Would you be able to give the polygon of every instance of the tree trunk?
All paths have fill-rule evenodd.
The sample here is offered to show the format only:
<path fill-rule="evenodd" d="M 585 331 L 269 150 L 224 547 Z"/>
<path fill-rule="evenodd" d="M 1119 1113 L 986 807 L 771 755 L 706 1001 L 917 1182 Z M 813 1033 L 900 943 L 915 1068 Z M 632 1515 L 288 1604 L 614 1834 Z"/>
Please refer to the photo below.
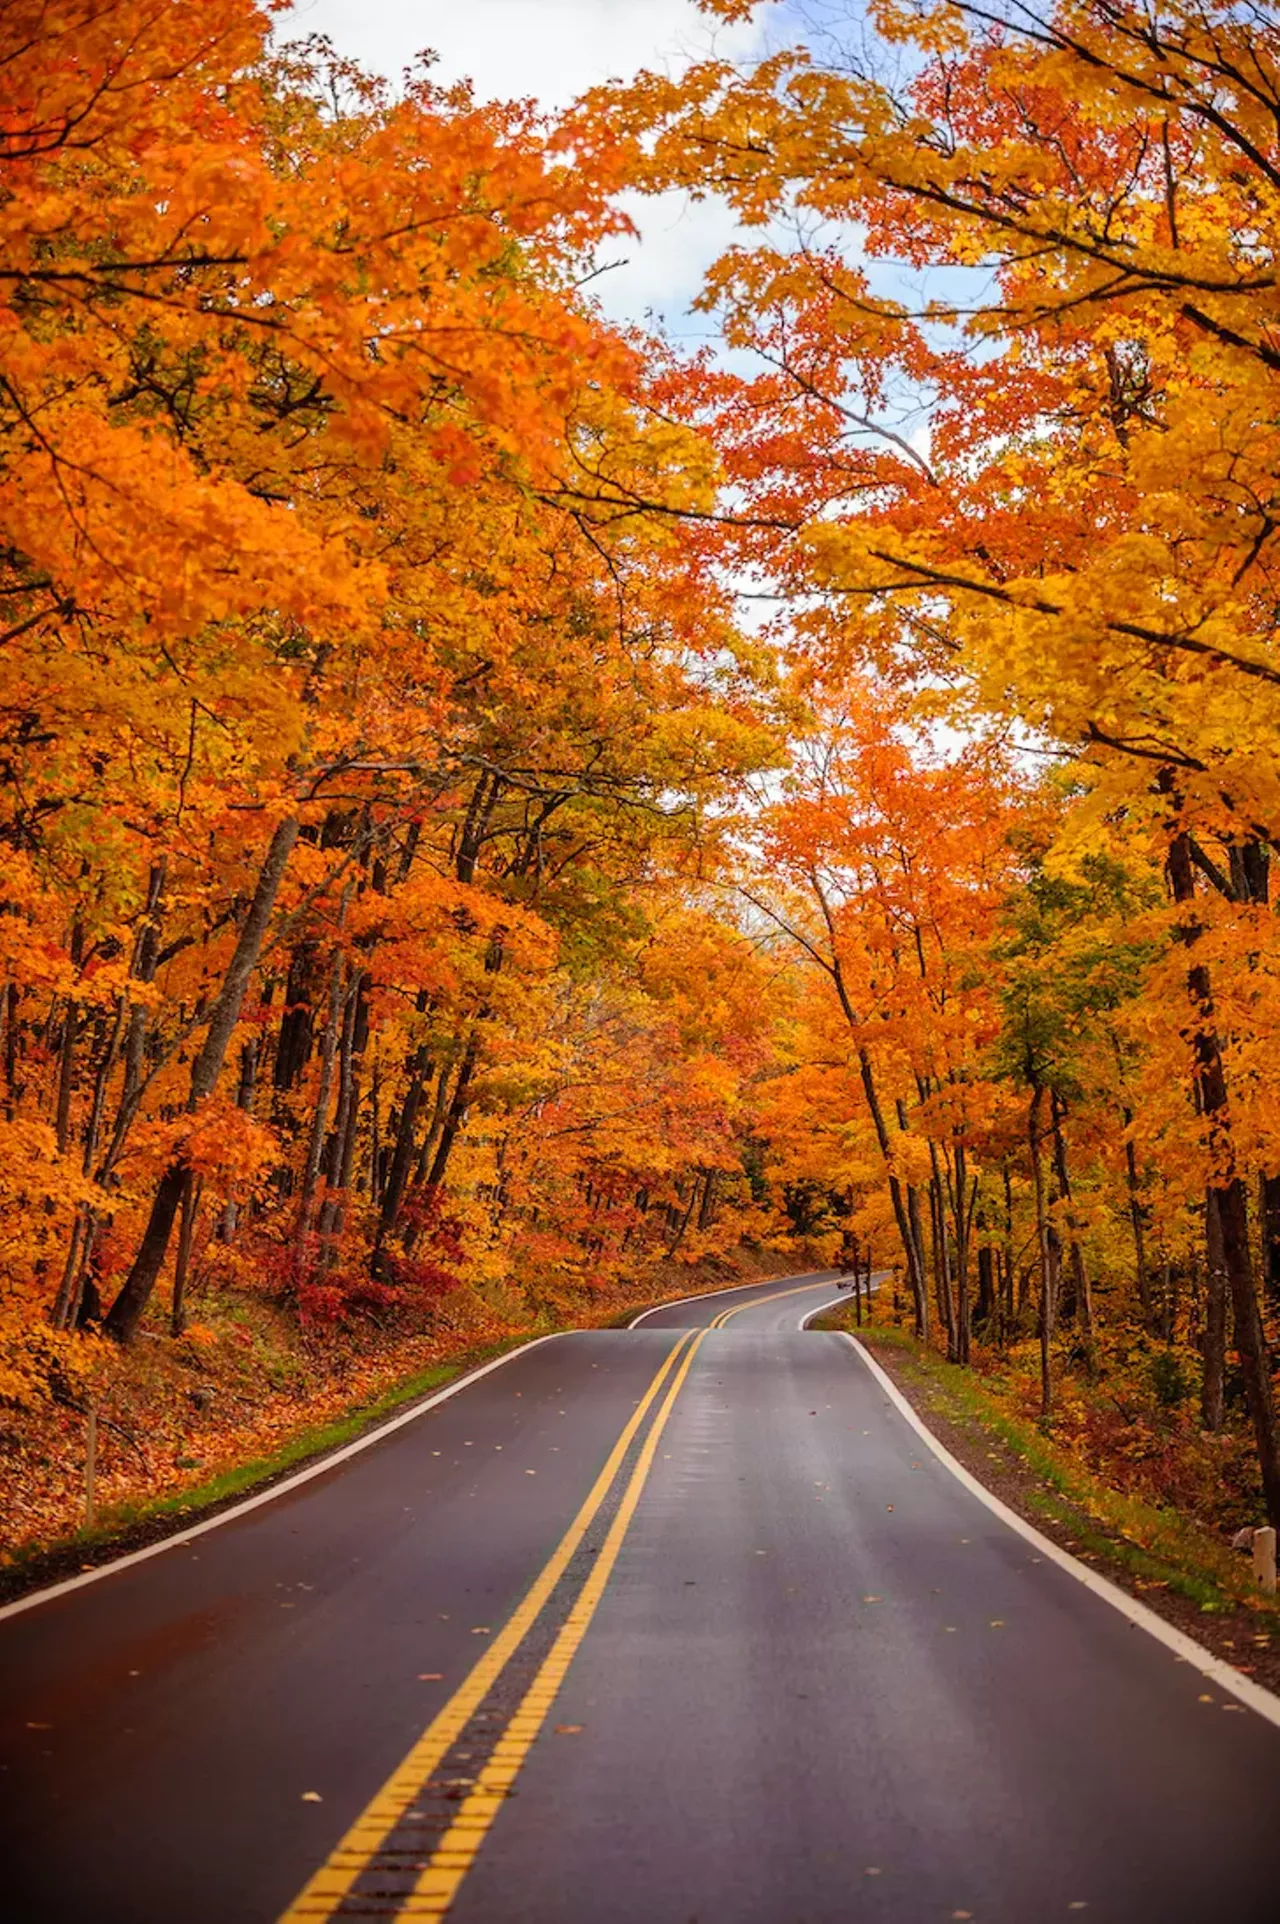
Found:
<path fill-rule="evenodd" d="M 953 1151 L 954 1189 L 952 1202 L 955 1230 L 956 1268 L 956 1360 L 966 1365 L 971 1359 L 971 1310 L 969 1288 L 969 1251 L 972 1211 L 976 1202 L 977 1182 L 975 1177 L 972 1195 L 966 1198 L 968 1183 L 966 1154 L 963 1144 L 957 1143 Z"/>
<path fill-rule="evenodd" d="M 933 1172 L 929 1186 L 931 1239 L 936 1296 L 940 1319 L 946 1333 L 948 1360 L 957 1361 L 957 1338 L 946 1220 L 945 1200 L 935 1145 L 930 1141 L 929 1152 Z"/>
<path fill-rule="evenodd" d="M 682 1242 L 691 1221 L 701 1186 L 700 1176 L 696 1173 L 691 1179 L 691 1186 L 688 1206 L 678 1218 L 675 1234 L 666 1252 L 668 1258 L 674 1255 Z"/>
<path fill-rule="evenodd" d="M 1066 1111 L 1065 1104 L 1056 1089 L 1050 1093 L 1056 1179 L 1066 1207 L 1069 1232 L 1069 1253 L 1075 1309 L 1079 1319 L 1087 1367 L 1091 1375 L 1095 1366 L 1095 1331 L 1091 1284 L 1078 1235 L 1070 1182 L 1065 1137 L 1062 1126 Z"/>
<path fill-rule="evenodd" d="M 296 1233 L 298 1249 L 303 1251 L 310 1232 L 324 1153 L 334 1068 L 344 1007 L 345 957 L 340 949 L 335 948 L 331 964 L 328 1011 L 322 1043 L 321 1066 L 299 1204 Z"/>
<path fill-rule="evenodd" d="M 76 1288 L 87 1227 L 92 1220 L 86 1205 L 82 1204 L 76 1208 L 73 1218 L 71 1234 L 58 1293 L 49 1320 L 55 1330 L 73 1326 L 73 1303 L 78 1292 Z"/>
<path fill-rule="evenodd" d="M 240 1071 L 235 1105 L 245 1114 L 250 1114 L 252 1110 L 262 1049 L 260 1035 L 254 1034 L 241 1046 Z M 235 1233 L 239 1216 L 239 1204 L 233 1196 L 226 1201 L 217 1228 L 218 1240 L 229 1244 Z"/>
<path fill-rule="evenodd" d="M 1135 1148 L 1131 1138 L 1126 1134 L 1126 1171 L 1130 1220 L 1135 1250 L 1135 1275 L 1144 1326 L 1149 1329 L 1152 1325 L 1152 1304 L 1145 1241 L 1145 1217 L 1141 1201 Z M 1123 1113 L 1127 1132 L 1133 1119 L 1127 1108 Z"/>
<path fill-rule="evenodd" d="M 978 1282 L 978 1297 L 975 1320 L 992 1340 L 999 1341 L 998 1284 L 995 1277 L 994 1250 L 989 1243 L 981 1242 L 977 1252 Z"/>
<path fill-rule="evenodd" d="M 316 988 L 316 943 L 310 937 L 297 943 L 290 956 L 271 1080 L 276 1090 L 286 1092 L 294 1088 L 303 1075 L 311 1056 L 314 1038 L 314 1013 L 313 998 Z"/>
<path fill-rule="evenodd" d="M 326 1179 L 329 1191 L 322 1208 L 319 1225 L 320 1238 L 332 1240 L 340 1232 L 345 1212 L 345 1197 L 350 1185 L 354 1156 L 360 1098 L 359 1041 L 367 1026 L 361 1015 L 367 1007 L 369 977 L 366 971 L 358 977 L 347 998 L 339 1055 L 339 1087 L 334 1126 L 328 1152 Z"/>
<path fill-rule="evenodd" d="M 183 1334 L 185 1327 L 185 1299 L 190 1260 L 204 1180 L 196 1178 L 187 1170 L 181 1205 L 178 1245 L 175 1257 L 170 1330 L 171 1337 L 178 1338 Z"/>
<path fill-rule="evenodd" d="M 865 1046 L 859 1046 L 857 1053 L 861 1080 L 882 1157 L 886 1166 L 892 1206 L 904 1252 L 915 1311 L 916 1336 L 922 1340 L 928 1340 L 928 1297 L 917 1220 L 912 1221 L 902 1185 L 891 1165 L 891 1145 L 869 1053 Z"/>
<path fill-rule="evenodd" d="M 911 1283 L 916 1312 L 916 1336 L 923 1343 L 928 1344 L 930 1333 L 923 1230 L 918 1189 L 909 1183 L 906 1188 L 906 1211 L 910 1242 L 907 1259 L 914 1250 L 915 1274 L 911 1274 L 909 1259 L 908 1272 Z"/>
<path fill-rule="evenodd" d="M 1186 986 L 1196 1022 L 1193 1040 L 1196 1085 L 1202 1114 L 1208 1127 L 1215 1172 L 1211 1185 L 1217 1194 L 1223 1257 L 1233 1309 L 1235 1338 L 1254 1433 L 1269 1522 L 1280 1527 L 1280 1449 L 1270 1369 L 1252 1268 L 1246 1186 L 1237 1170 L 1224 1065 L 1216 1029 L 1210 975 L 1206 964 L 1190 961 Z M 1171 841 L 1167 865 L 1174 902 L 1187 905 L 1195 900 L 1195 882 L 1188 837 L 1180 832 Z M 1201 931 L 1188 921 L 1181 926 L 1180 936 L 1192 956 Z"/>
<path fill-rule="evenodd" d="M 415 1147 L 417 1123 L 431 1066 L 424 1044 L 416 1050 L 412 1059 L 409 1078 L 397 1123 L 395 1143 L 383 1190 L 374 1257 L 398 1222 L 408 1183 Z"/>
<path fill-rule="evenodd" d="M 429 1172 L 420 1192 L 426 1198 L 433 1196 L 442 1183 L 456 1138 L 465 1120 L 469 1099 L 470 1085 L 479 1056 L 479 1038 L 474 1029 L 468 1040 L 452 1095 L 441 1128 L 439 1139 Z M 419 1234 L 418 1225 L 410 1226 L 405 1238 L 406 1253 L 411 1253 Z"/>
<path fill-rule="evenodd" d="M 277 826 L 259 875 L 255 893 L 212 1012 L 202 1047 L 193 1065 L 187 1108 L 191 1113 L 213 1092 L 229 1046 L 298 832 L 299 822 L 290 816 Z M 166 1255 L 185 1180 L 185 1166 L 179 1157 L 170 1164 L 158 1182 L 145 1232 L 132 1267 L 104 1323 L 106 1332 L 122 1343 L 131 1340 L 152 1293 Z"/>
<path fill-rule="evenodd" d="M 1280 1312 L 1280 1175 L 1264 1175 L 1260 1181 L 1260 1212 L 1262 1224 L 1263 1254 L 1263 1278 L 1264 1290 L 1273 1310 Z"/>
<path fill-rule="evenodd" d="M 449 1097 L 450 1067 L 447 1057 L 441 1064 L 436 1081 L 436 1087 L 431 1121 L 424 1135 L 414 1175 L 415 1189 L 425 1184 L 431 1163 L 443 1126 Z"/>
<path fill-rule="evenodd" d="M 67 1004 L 63 1025 L 60 1051 L 55 1126 L 58 1154 L 64 1154 L 71 1139 L 70 1115 L 74 1078 L 75 1052 L 79 1029 L 79 1003 L 72 998 Z"/>
<path fill-rule="evenodd" d="M 124 1050 L 124 1076 L 110 1141 L 97 1175 L 97 1181 L 103 1185 L 109 1181 L 137 1111 L 142 1089 L 145 1049 L 149 1025 L 149 1013 L 144 1004 L 131 1004 Z M 160 912 L 167 875 L 167 860 L 162 858 L 150 870 L 145 915 L 135 941 L 131 969 L 132 978 L 147 984 L 154 980 L 160 953 Z"/>
<path fill-rule="evenodd" d="M 1003 1256 L 1005 1301 L 1001 1322 L 1001 1337 L 1010 1336 L 1014 1330 L 1019 1311 L 1016 1295 L 1016 1263 L 1014 1249 L 1012 1178 L 1010 1164 L 1006 1160 L 1002 1168 L 1004 1199 Z"/>
<path fill-rule="evenodd" d="M 1041 1393 L 1041 1421 L 1051 1421 L 1053 1409 L 1053 1388 L 1052 1347 L 1055 1325 L 1057 1276 L 1053 1238 L 1048 1219 L 1041 1151 L 1041 1117 L 1044 1093 L 1043 1085 L 1033 1081 L 1028 1118 L 1028 1143 L 1034 1194 L 1041 1288 L 1039 1319 Z"/>
<path fill-rule="evenodd" d="M 1201 1418 L 1204 1429 L 1214 1432 L 1221 1430 L 1224 1418 L 1224 1394 L 1227 1312 L 1229 1287 L 1224 1256 L 1218 1193 L 1211 1186 L 1206 1193 L 1205 1223 L 1206 1229 L 1206 1288 L 1205 1317 L 1202 1341 L 1202 1365 Z"/>

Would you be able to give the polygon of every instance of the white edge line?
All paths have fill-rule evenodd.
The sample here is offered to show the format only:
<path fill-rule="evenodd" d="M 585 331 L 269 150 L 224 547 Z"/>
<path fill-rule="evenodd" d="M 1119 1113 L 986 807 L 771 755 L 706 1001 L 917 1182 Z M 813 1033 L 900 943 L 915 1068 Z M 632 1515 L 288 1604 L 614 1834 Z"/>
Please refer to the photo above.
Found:
<path fill-rule="evenodd" d="M 190 1542 L 212 1530 L 248 1514 L 339 1465 L 433 1409 L 483 1377 L 541 1344 L 578 1331 L 558 1331 L 530 1340 L 466 1374 L 438 1392 L 412 1404 L 408 1409 L 380 1424 L 348 1445 L 320 1456 L 306 1467 L 199 1523 L 179 1528 L 144 1548 L 99 1565 L 0 1606 L 0 1622 Z M 671 1305 L 659 1303 L 626 1326 L 633 1329 L 643 1318 Z M 702 1294 L 716 1295 L 759 1286 L 747 1284 Z M 676 1300 L 683 1302 L 698 1300 L 697 1295 Z"/>
<path fill-rule="evenodd" d="M 847 1292 L 842 1294 L 805 1311 L 797 1326 L 800 1331 L 805 1331 L 811 1321 L 826 1310 L 835 1307 L 848 1300 Z"/>
<path fill-rule="evenodd" d="M 700 1292 L 655 1304 L 643 1311 L 625 1327 L 629 1329 L 635 1329 L 648 1318 L 662 1310 L 693 1302 L 708 1300 L 723 1294 L 732 1294 L 754 1289 L 763 1289 L 769 1283 L 803 1282 L 809 1275 L 813 1275 L 816 1283 L 824 1280 L 824 1272 L 803 1272 L 798 1275 L 789 1277 L 766 1278 L 753 1283 L 726 1286 L 720 1289 Z"/>
<path fill-rule="evenodd" d="M 451 1384 L 373 1428 L 349 1444 L 321 1456 L 301 1470 L 242 1501 L 197 1524 L 179 1529 L 150 1545 L 0 1606 L 0 1621 L 16 1615 L 192 1541 L 263 1506 L 345 1462 L 415 1420 L 485 1376 L 540 1345 L 577 1331 L 557 1331 L 531 1340 L 470 1371 Z"/>
<path fill-rule="evenodd" d="M 824 1311 L 850 1301 L 850 1293 L 847 1287 L 838 1296 L 806 1312 L 798 1326 L 801 1331 L 806 1330 L 811 1321 Z M 886 1277 L 893 1273 L 888 1269 L 873 1273 L 869 1287 L 874 1291 Z M 843 1335 L 848 1332 L 830 1332 Z"/>
<path fill-rule="evenodd" d="M 881 1365 L 850 1332 L 841 1332 L 897 1409 L 923 1439 L 944 1467 L 999 1519 L 1085 1587 L 1204 1676 L 1272 1724 L 1280 1728 L 1280 1697 L 1244 1676 L 1106 1578 L 1093 1571 L 1044 1535 L 987 1489 L 940 1443 Z"/>

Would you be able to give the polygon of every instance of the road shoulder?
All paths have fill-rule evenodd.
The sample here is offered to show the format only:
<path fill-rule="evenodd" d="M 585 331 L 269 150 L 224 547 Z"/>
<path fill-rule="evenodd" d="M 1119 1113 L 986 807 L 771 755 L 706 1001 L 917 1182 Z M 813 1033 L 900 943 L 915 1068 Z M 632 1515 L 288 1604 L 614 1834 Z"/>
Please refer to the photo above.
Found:
<path fill-rule="evenodd" d="M 818 1318 L 811 1327 L 846 1330 L 857 1336 L 937 1438 L 988 1491 L 1052 1541 L 1247 1678 L 1280 1694 L 1280 1612 L 1255 1598 L 1234 1594 L 1193 1563 L 1175 1564 L 1115 1527 L 1054 1476 L 1034 1427 L 1011 1424 L 973 1377 L 964 1377 L 939 1357 L 923 1355 L 899 1330 L 855 1326 L 851 1313 L 839 1308 Z M 1241 1558 L 1240 1589 L 1244 1590 L 1247 1566 Z"/>

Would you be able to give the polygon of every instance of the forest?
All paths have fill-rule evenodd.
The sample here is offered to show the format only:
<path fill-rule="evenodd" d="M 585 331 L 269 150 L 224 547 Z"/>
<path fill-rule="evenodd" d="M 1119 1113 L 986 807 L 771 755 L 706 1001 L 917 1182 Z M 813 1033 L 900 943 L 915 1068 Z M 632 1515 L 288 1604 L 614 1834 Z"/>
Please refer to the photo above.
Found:
<path fill-rule="evenodd" d="M 426 64 L 392 89 L 315 39 L 287 42 L 252 0 L 10 0 L 0 13 L 0 1473 L 24 1540 L 77 1522 L 85 1408 L 102 1407 L 107 1481 L 167 1486 L 470 1346 L 614 1316 L 758 1265 L 885 1271 L 874 1305 L 1119 1482 L 1225 1527 L 1280 1516 L 1280 947 L 1270 879 L 1280 835 L 1280 32 L 1269 7 L 1218 0 L 887 0 L 746 67 L 713 58 L 594 90 L 561 116 L 435 84 Z M 705 349 L 603 318 L 595 278 L 628 244 L 630 200 L 675 191 L 731 209 L 739 228 L 701 293 Z M 749 0 L 701 0 L 710 20 L 743 19 Z"/>

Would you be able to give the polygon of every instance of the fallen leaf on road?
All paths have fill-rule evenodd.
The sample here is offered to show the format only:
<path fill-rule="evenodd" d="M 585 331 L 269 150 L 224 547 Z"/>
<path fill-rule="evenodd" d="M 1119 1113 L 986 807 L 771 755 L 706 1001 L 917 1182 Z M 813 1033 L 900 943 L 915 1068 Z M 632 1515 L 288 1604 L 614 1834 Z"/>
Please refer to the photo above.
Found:
<path fill-rule="evenodd" d="M 555 1734 L 561 1734 L 565 1735 L 576 1734 L 580 1734 L 584 1727 L 580 1724 L 564 1724 L 554 1726 Z"/>
<path fill-rule="evenodd" d="M 471 1629 L 471 1634 L 491 1634 L 490 1626 L 476 1626 Z"/>
<path fill-rule="evenodd" d="M 867 1867 L 864 1874 L 868 1876 L 877 1876 L 881 1874 L 881 1867 Z"/>
<path fill-rule="evenodd" d="M 1004 1620 L 997 1620 L 989 1620 L 989 1627 L 996 1628 L 1004 1627 Z"/>
<path fill-rule="evenodd" d="M 419 1673 L 418 1678 L 419 1681 L 438 1681 L 443 1679 L 443 1673 Z"/>
<path fill-rule="evenodd" d="M 1202 1703 L 1212 1703 L 1214 1700 L 1211 1695 L 1205 1693 L 1201 1693 L 1198 1698 L 1198 1701 Z"/>
<path fill-rule="evenodd" d="M 319 1802 L 323 1801 L 321 1794 L 314 1791 L 309 1791 L 301 1794 L 301 1801 L 314 1802 Z"/>
<path fill-rule="evenodd" d="M 862 1599 L 863 1604 L 874 1604 L 883 1600 L 881 1596 L 875 1595 L 865 1595 Z"/>
<path fill-rule="evenodd" d="M 41 1721 L 27 1721 L 26 1728 L 30 1730 L 51 1730 L 53 1727 L 52 1723 Z"/>

